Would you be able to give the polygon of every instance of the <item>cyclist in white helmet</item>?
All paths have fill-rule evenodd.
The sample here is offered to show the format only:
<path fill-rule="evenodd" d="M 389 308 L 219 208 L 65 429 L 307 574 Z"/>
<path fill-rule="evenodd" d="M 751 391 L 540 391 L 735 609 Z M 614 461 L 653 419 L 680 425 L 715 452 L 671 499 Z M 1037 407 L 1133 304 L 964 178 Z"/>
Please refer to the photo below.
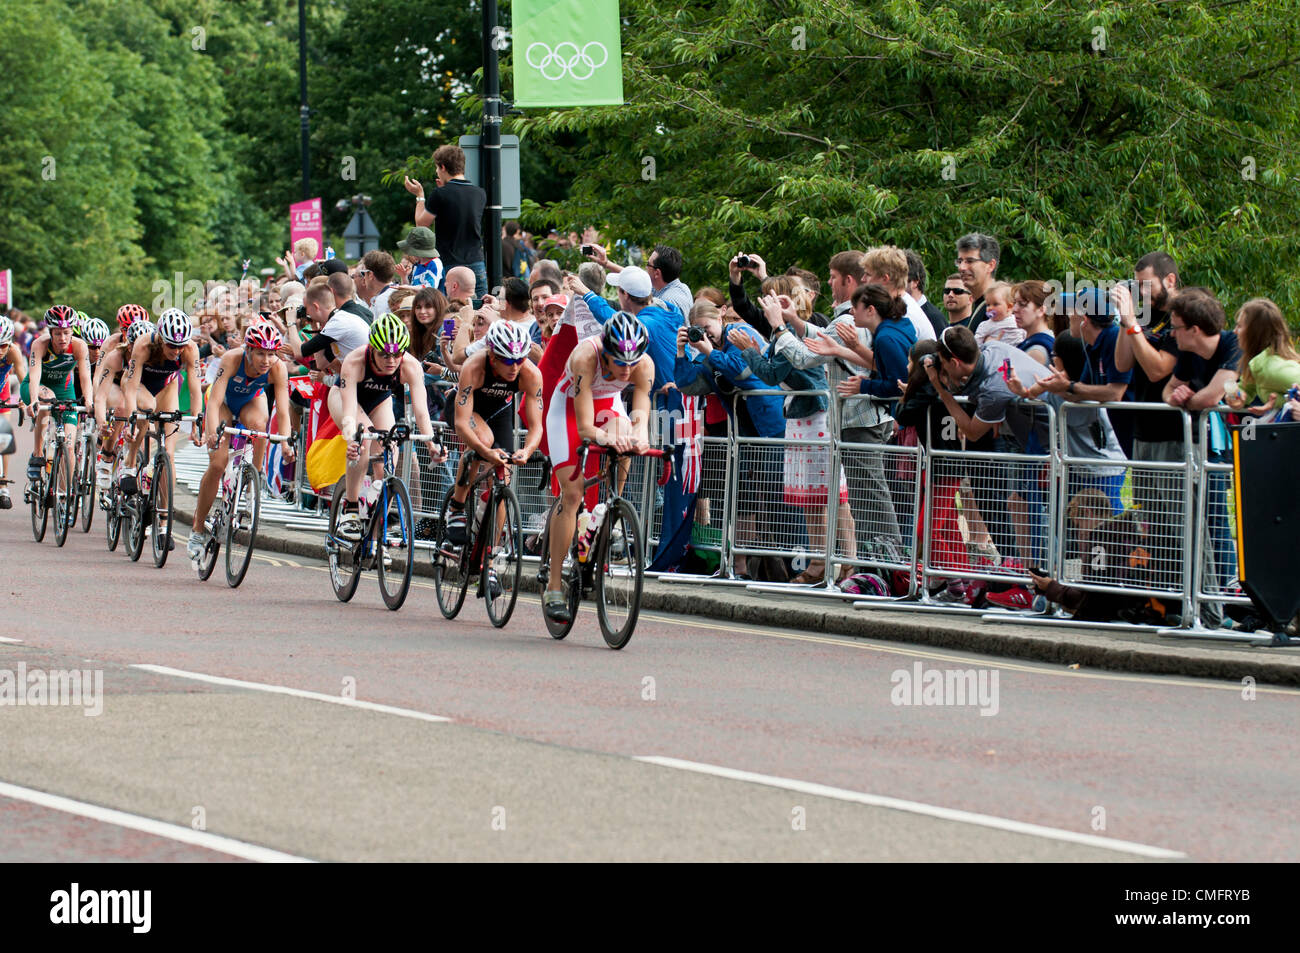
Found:
<path fill-rule="evenodd" d="M 461 370 L 455 399 L 454 420 L 456 431 L 468 450 L 461 458 L 459 477 L 452 496 L 447 528 L 448 538 L 455 544 L 467 540 L 465 506 L 468 491 L 477 476 L 480 461 L 524 464 L 540 446 L 543 435 L 541 372 L 528 356 L 533 344 L 527 329 L 508 319 L 492 323 L 485 338 L 486 348 L 468 358 Z M 521 410 L 528 430 L 523 447 L 515 450 L 515 425 Z"/>
<path fill-rule="evenodd" d="M 7 317 L 0 315 L 0 404 L 10 403 L 10 380 L 11 372 L 19 382 L 27 376 L 27 364 L 20 347 L 15 340 L 15 324 Z M 6 483 L 0 483 L 0 509 L 12 509 L 12 500 Z M 0 480 L 8 481 L 9 476 L 9 454 L 0 454 Z M 7 421 L 11 420 L 9 409 L 0 409 L 0 417 Z"/>
<path fill-rule="evenodd" d="M 176 411 L 179 405 L 179 384 L 182 371 L 186 372 L 190 396 L 190 407 L 202 408 L 201 376 L 197 369 L 198 347 L 192 340 L 193 325 L 188 315 L 180 309 L 172 308 L 163 312 L 152 335 L 141 334 L 131 346 L 121 384 L 122 398 L 119 416 L 128 417 L 137 410 L 140 400 L 139 388 L 142 384 L 153 399 L 155 412 Z M 135 493 L 139 487 L 134 467 L 122 468 L 121 486 L 125 493 Z M 168 424 L 165 430 L 167 452 L 174 457 L 176 441 L 180 431 L 179 424 Z M 148 428 L 140 425 L 128 451 L 127 460 L 134 463 L 139 446 Z M 196 427 L 191 435 L 196 445 L 202 442 Z"/>

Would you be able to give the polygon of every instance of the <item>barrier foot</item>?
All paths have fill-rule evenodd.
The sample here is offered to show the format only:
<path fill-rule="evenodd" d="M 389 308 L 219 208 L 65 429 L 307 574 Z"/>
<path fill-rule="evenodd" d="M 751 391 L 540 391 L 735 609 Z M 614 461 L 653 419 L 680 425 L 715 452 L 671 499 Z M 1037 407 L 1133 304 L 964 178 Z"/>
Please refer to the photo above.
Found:
<path fill-rule="evenodd" d="M 840 600 L 863 599 L 862 594 L 846 593 L 834 588 L 827 588 L 821 584 L 810 587 L 798 585 L 775 583 L 755 583 L 751 581 L 741 581 L 748 591 L 764 594 L 816 598 L 831 598 Z"/>
<path fill-rule="evenodd" d="M 1197 627 L 1185 629 L 1177 628 L 1162 628 L 1157 631 L 1158 636 L 1168 638 L 1193 639 L 1241 643 L 1264 647 L 1278 647 L 1283 646 L 1300 647 L 1300 641 L 1294 640 L 1281 633 L 1239 633 L 1227 630 L 1215 630 Z"/>
<path fill-rule="evenodd" d="M 738 588 L 749 584 L 749 580 L 736 579 L 715 575 L 670 573 L 657 574 L 658 581 L 668 583 L 680 583 L 703 584 L 714 586 Z M 649 572 L 645 576 L 650 577 Z"/>

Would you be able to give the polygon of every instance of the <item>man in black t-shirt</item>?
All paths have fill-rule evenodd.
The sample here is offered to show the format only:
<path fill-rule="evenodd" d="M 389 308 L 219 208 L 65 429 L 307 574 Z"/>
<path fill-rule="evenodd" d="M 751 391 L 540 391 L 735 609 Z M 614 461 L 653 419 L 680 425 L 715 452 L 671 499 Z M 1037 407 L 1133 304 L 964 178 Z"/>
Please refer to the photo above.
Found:
<path fill-rule="evenodd" d="M 459 266 L 471 267 L 476 277 L 475 296 L 480 298 L 487 293 L 488 285 L 482 238 L 482 221 L 487 199 L 486 191 L 465 179 L 465 154 L 459 146 L 445 144 L 434 151 L 438 187 L 426 205 L 424 187 L 417 181 L 407 178 L 404 186 L 416 196 L 415 225 L 433 227 L 437 250 L 446 270 Z"/>

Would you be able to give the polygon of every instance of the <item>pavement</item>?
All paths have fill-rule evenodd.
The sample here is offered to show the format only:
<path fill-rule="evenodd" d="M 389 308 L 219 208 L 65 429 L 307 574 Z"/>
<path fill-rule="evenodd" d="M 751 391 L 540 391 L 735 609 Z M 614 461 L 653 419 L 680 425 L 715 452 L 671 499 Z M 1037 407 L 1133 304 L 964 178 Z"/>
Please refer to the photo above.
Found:
<path fill-rule="evenodd" d="M 1059 619 L 1049 621 L 1036 614 L 943 607 L 930 610 L 905 601 L 872 603 L 795 586 L 757 587 L 693 577 L 646 579 L 642 599 L 643 609 L 739 623 L 873 639 L 1090 668 L 1140 673 L 1186 676 L 1300 686 L 1300 644 L 1291 647 L 1250 644 L 1244 641 L 1223 641 L 1156 634 L 1154 627 L 1096 626 Z M 311 530 L 285 527 L 287 507 L 265 508 L 257 542 L 257 551 L 324 560 L 322 520 L 310 514 L 297 520 L 320 524 Z M 188 526 L 192 518 L 197 478 L 192 475 L 201 458 L 188 448 L 178 453 L 178 484 L 186 485 L 187 469 L 191 493 L 178 492 L 175 515 Z M 530 561 L 525 565 L 523 589 L 537 592 Z M 430 561 L 419 558 L 414 572 L 432 578 Z"/>

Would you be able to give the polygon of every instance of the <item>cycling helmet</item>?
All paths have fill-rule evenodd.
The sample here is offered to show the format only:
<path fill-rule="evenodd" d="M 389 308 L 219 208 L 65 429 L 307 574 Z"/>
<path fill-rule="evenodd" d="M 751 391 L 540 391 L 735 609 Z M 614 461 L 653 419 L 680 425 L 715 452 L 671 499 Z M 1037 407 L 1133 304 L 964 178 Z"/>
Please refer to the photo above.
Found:
<path fill-rule="evenodd" d="M 153 334 L 157 327 L 151 322 L 147 320 L 140 320 L 133 323 L 129 326 L 126 332 L 126 341 L 128 348 L 133 347 L 140 338 Z"/>
<path fill-rule="evenodd" d="M 79 311 L 75 311 L 74 315 L 73 328 L 74 336 L 78 338 L 82 337 L 85 324 L 89 322 L 90 318 L 85 312 Z"/>
<path fill-rule="evenodd" d="M 6 316 L 0 315 L 0 348 L 4 348 L 11 344 L 14 338 L 15 332 L 15 326 L 12 321 Z"/>
<path fill-rule="evenodd" d="M 606 322 L 603 329 L 601 343 L 605 355 L 622 364 L 633 364 L 640 360 L 648 348 L 648 333 L 644 324 L 635 316 L 625 311 L 620 311 Z"/>
<path fill-rule="evenodd" d="M 528 357 L 533 342 L 528 332 L 518 324 L 509 320 L 498 320 L 491 325 L 486 336 L 487 343 L 492 353 L 499 358 L 511 361 L 518 361 Z"/>
<path fill-rule="evenodd" d="M 282 346 L 283 340 L 282 335 L 274 325 L 268 322 L 255 322 L 246 329 L 244 343 L 247 348 L 255 348 L 276 351 Z"/>
<path fill-rule="evenodd" d="M 148 321 L 148 314 L 145 308 L 137 304 L 126 304 L 119 308 L 117 312 L 117 321 L 119 330 L 125 330 L 132 324 L 137 321 L 144 320 Z"/>
<path fill-rule="evenodd" d="M 103 320 L 96 318 L 91 318 L 83 323 L 81 336 L 90 347 L 101 347 L 110 334 L 108 326 Z"/>
<path fill-rule="evenodd" d="M 44 321 L 47 328 L 75 328 L 76 313 L 71 307 L 64 305 L 54 305 L 44 314 Z"/>
<path fill-rule="evenodd" d="M 182 347 L 190 341 L 193 330 L 193 326 L 190 317 L 180 309 L 172 308 L 165 311 L 161 314 L 157 326 L 157 332 L 163 342 L 174 347 Z"/>
<path fill-rule="evenodd" d="M 403 354 L 411 342 L 409 332 L 399 317 L 390 312 L 375 320 L 371 328 L 369 339 L 369 346 L 377 351 L 388 354 Z"/>

